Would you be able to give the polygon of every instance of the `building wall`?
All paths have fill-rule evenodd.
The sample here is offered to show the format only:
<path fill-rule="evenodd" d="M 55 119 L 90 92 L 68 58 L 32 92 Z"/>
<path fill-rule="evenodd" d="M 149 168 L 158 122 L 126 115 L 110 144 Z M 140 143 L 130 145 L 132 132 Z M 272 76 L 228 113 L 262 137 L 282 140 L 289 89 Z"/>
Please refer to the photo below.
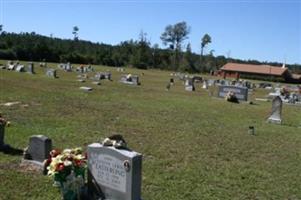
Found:
<path fill-rule="evenodd" d="M 226 71 L 220 71 L 219 76 L 222 76 L 224 78 L 228 78 L 226 77 L 230 78 L 239 79 L 240 78 L 240 74 L 238 72 Z"/>
<path fill-rule="evenodd" d="M 216 74 L 224 78 L 232 78 L 237 79 L 242 78 L 253 79 L 269 81 L 285 82 L 286 78 L 287 78 L 287 74 L 285 74 L 282 76 L 278 76 L 274 75 L 272 76 L 269 74 L 260 74 L 244 72 L 240 72 L 230 71 L 221 70 Z"/>

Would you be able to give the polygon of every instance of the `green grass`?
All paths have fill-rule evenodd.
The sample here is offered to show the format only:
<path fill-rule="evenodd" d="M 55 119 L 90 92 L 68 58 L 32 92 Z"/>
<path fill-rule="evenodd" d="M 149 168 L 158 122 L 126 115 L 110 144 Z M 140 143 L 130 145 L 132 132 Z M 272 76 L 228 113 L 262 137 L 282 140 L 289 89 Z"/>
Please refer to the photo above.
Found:
<path fill-rule="evenodd" d="M 12 121 L 12 126 L 6 129 L 5 142 L 16 148 L 26 148 L 30 135 L 41 134 L 51 137 L 54 146 L 61 149 L 79 146 L 85 148 L 89 143 L 99 142 L 113 132 L 121 133 L 125 138 L 132 149 L 143 154 L 143 174 L 142 197 L 147 200 L 178 200 L 187 199 L 191 200 L 210 199 L 301 199 L 301 107 L 283 105 L 283 125 L 267 124 L 266 119 L 271 109 L 271 102 L 257 102 L 255 106 L 246 103 L 236 104 L 229 103 L 221 99 L 209 97 L 208 92 L 202 89 L 200 83 L 196 87 L 196 92 L 186 92 L 182 83 L 176 79 L 175 86 L 168 92 L 164 89 L 170 77 L 167 71 L 126 69 L 126 73 L 139 74 L 143 85 L 137 87 L 118 83 L 121 73 L 112 68 L 101 66 L 94 67 L 99 71 L 111 70 L 114 82 L 102 81 L 102 85 L 96 86 L 89 81 L 82 83 L 77 82 L 76 73 L 69 73 L 58 70 L 59 79 L 52 79 L 45 76 L 44 69 L 35 66 L 36 75 L 0 70 L 0 104 L 20 100 L 21 104 L 9 107 L 0 106 L 0 110 L 8 120 Z M 19 167 L 21 157 L 0 153 L 0 199 L 61 199 L 58 190 L 52 187 L 52 180 L 47 177 L 22 171 Z M 268 91 L 257 89 L 253 97 L 264 97 Z M 79 90 L 79 86 L 90 86 L 95 89 L 89 93 Z M 249 125 L 255 126 L 256 136 L 248 135 Z M 56 68 L 56 63 L 50 65 Z"/>

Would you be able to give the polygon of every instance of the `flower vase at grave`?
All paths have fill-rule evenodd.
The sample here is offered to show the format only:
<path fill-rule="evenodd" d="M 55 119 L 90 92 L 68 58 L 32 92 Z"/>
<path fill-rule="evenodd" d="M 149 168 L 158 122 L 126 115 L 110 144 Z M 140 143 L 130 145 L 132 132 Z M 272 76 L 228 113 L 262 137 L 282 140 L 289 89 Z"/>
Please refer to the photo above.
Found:
<path fill-rule="evenodd" d="M 59 182 L 61 183 L 61 187 L 60 187 L 63 200 L 78 200 L 80 199 L 81 191 L 84 186 L 84 180 L 83 176 L 77 176 L 72 172 L 71 174 L 67 176 L 65 181 Z"/>

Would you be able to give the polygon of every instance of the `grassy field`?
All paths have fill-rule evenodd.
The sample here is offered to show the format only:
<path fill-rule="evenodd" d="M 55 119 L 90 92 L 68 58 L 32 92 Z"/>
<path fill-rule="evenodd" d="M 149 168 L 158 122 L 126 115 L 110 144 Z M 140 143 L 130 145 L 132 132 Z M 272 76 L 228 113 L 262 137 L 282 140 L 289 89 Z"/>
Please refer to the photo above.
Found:
<path fill-rule="evenodd" d="M 114 132 L 121 133 L 127 141 L 129 147 L 143 154 L 143 175 L 142 196 L 144 200 L 189 200 L 212 199 L 301 199 L 301 107 L 283 105 L 283 125 L 267 124 L 266 119 L 271 109 L 271 102 L 256 102 L 255 106 L 247 103 L 235 104 L 209 96 L 207 91 L 202 89 L 200 84 L 196 86 L 196 92 L 186 92 L 182 83 L 177 80 L 169 92 L 164 91 L 170 77 L 170 71 L 126 69 L 126 73 L 139 74 L 143 85 L 137 87 L 118 83 L 122 73 L 112 68 L 100 66 L 94 67 L 98 71 L 111 70 L 114 82 L 102 81 L 100 86 L 93 85 L 90 80 L 84 83 L 77 82 L 76 73 L 69 73 L 58 70 L 59 79 L 52 79 L 45 76 L 44 70 L 35 64 L 36 75 L 0 70 L 0 103 L 18 101 L 22 103 L 10 107 L 0 106 L 0 112 L 13 123 L 11 127 L 6 128 L 5 142 L 16 148 L 23 149 L 28 145 L 28 140 L 31 135 L 42 134 L 52 138 L 54 147 L 62 149 L 80 146 L 84 148 L 89 144 L 100 141 Z M 0 153 L 0 199 L 60 199 L 60 195 L 56 188 L 52 187 L 52 179 L 41 175 L 22 171 L 19 166 L 21 157 Z M 257 89 L 253 96 L 263 97 L 268 91 Z M 89 86 L 95 89 L 91 92 L 80 91 L 79 86 Z M 256 136 L 248 134 L 248 126 L 255 126 Z"/>

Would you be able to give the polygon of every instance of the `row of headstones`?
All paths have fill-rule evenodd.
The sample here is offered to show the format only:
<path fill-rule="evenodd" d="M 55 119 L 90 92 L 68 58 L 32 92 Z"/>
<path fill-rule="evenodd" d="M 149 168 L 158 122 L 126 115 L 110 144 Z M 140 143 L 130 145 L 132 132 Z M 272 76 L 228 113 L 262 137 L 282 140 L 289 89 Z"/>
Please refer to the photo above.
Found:
<path fill-rule="evenodd" d="M 88 193 L 89 199 L 100 199 L 123 200 L 141 200 L 142 155 L 134 151 L 127 149 L 120 149 L 110 146 L 104 146 L 98 142 L 87 146 L 88 168 Z M 46 136 L 40 135 L 30 136 L 29 143 L 25 157 L 22 162 L 29 163 L 42 166 L 45 159 L 48 159 L 49 153 L 52 149 L 52 140 Z"/>
<path fill-rule="evenodd" d="M 283 102 L 291 104 L 297 104 L 295 103 L 300 104 L 301 102 L 301 92 L 300 94 L 301 89 L 297 88 L 299 89 L 295 92 L 293 93 L 287 92 L 289 93 L 283 94 L 281 92 L 281 88 L 279 87 L 275 87 L 274 90 L 274 92 L 270 92 L 269 95 L 269 97 L 273 97 L 280 96 L 280 98 L 281 98 Z"/>
<path fill-rule="evenodd" d="M 83 73 L 94 72 L 94 68 L 90 65 L 86 66 L 80 66 L 76 68 L 76 72 Z"/>
<path fill-rule="evenodd" d="M 266 84 L 264 83 L 257 84 L 244 80 L 233 80 L 219 79 L 207 79 L 209 80 L 205 80 L 208 84 L 208 86 L 211 86 L 216 84 L 219 85 L 233 86 L 242 87 L 247 87 L 248 89 L 261 88 L 266 86 Z M 185 81 L 188 79 L 193 79 L 196 77 L 194 76 L 181 73 L 172 73 L 169 75 L 173 76 L 178 77 L 180 80 Z"/>
<path fill-rule="evenodd" d="M 15 63 L 11 61 L 8 61 L 7 66 L 5 67 L 3 67 L 3 69 L 7 68 L 9 70 L 14 70 L 18 72 L 25 72 L 25 71 L 31 74 L 35 74 L 34 67 L 34 63 L 30 62 L 29 62 L 26 71 L 24 65 L 20 65 L 19 62 L 15 62 Z M 57 75 L 56 70 L 51 68 L 47 68 L 49 69 L 46 69 L 46 76 L 54 78 L 58 78 Z M 42 65 L 44 66 L 42 62 L 40 65 Z"/>
<path fill-rule="evenodd" d="M 248 89 L 250 88 L 245 86 L 247 85 L 243 84 L 230 84 L 230 86 L 226 80 L 210 80 L 212 79 L 207 80 L 203 80 L 198 78 L 199 82 L 203 82 L 203 84 L 202 88 L 204 89 L 208 89 L 209 86 L 218 86 L 219 88 L 218 97 L 220 97 L 224 98 L 226 94 L 230 91 L 234 92 L 238 95 L 238 99 L 242 100 L 247 101 L 248 95 Z M 189 78 L 185 79 L 185 90 L 188 91 L 195 91 L 195 84 L 196 80 L 194 76 L 193 78 Z M 170 80 L 173 82 L 173 79 Z"/>
<path fill-rule="evenodd" d="M 8 61 L 6 66 L 2 66 L 1 69 L 5 69 L 13 71 L 22 72 L 27 72 L 31 74 L 35 74 L 34 69 L 34 64 L 31 62 L 28 63 L 27 68 L 24 67 L 26 66 L 19 64 L 18 60 L 17 62 Z"/>
<path fill-rule="evenodd" d="M 63 70 L 67 72 L 72 72 L 73 68 L 73 67 L 70 63 L 70 62 L 66 63 L 62 63 L 58 64 L 58 68 Z"/>
<path fill-rule="evenodd" d="M 100 85 L 101 84 L 100 81 L 103 80 L 108 80 L 112 81 L 112 74 L 109 72 L 97 72 L 93 78 L 92 77 L 93 82 L 92 83 L 96 85 Z M 139 78 L 137 75 L 133 75 L 129 74 L 127 75 L 122 75 L 120 81 L 122 83 L 132 85 L 141 85 L 140 80 L 139 82 Z M 84 76 L 80 75 L 77 77 L 81 79 L 78 79 L 79 82 L 85 82 L 85 79 L 87 79 L 87 76 Z M 90 87 L 83 86 L 79 89 L 86 91 L 91 91 L 94 90 Z"/>
<path fill-rule="evenodd" d="M 81 65 L 81 66 L 75 68 L 75 71 L 81 73 L 83 73 L 94 72 L 94 68 L 90 65 L 86 66 Z M 58 64 L 58 68 L 63 70 L 67 72 L 72 72 L 74 67 L 70 64 L 70 62 L 66 63 L 62 63 Z"/>

